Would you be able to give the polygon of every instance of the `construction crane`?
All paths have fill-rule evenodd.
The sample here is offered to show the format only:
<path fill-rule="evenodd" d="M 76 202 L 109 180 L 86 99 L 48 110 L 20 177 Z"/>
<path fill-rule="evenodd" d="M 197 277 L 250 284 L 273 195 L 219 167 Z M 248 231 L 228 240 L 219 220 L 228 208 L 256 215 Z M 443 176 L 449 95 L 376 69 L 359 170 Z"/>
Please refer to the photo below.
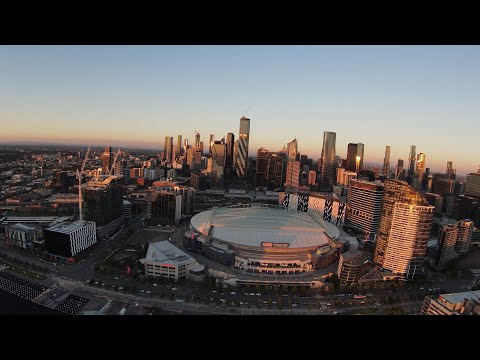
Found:
<path fill-rule="evenodd" d="M 112 173 L 114 169 L 115 165 L 119 155 L 121 154 L 121 150 L 120 147 L 115 155 L 111 168 L 110 167 L 108 174 L 106 175 L 112 175 Z"/>
<path fill-rule="evenodd" d="M 83 221 L 83 210 L 82 185 L 82 176 L 84 172 L 85 165 L 89 155 L 91 145 L 89 145 L 87 151 L 85 155 L 85 158 L 82 164 L 80 171 L 77 168 L 76 173 L 76 175 L 78 180 L 78 184 L 79 208 L 79 219 Z"/>

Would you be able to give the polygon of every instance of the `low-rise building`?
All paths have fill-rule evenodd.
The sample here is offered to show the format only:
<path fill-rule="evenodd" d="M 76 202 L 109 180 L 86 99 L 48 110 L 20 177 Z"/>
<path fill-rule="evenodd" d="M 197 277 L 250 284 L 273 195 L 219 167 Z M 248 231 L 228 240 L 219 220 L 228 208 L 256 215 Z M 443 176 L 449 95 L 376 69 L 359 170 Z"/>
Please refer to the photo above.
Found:
<path fill-rule="evenodd" d="M 39 244 L 43 244 L 43 228 L 39 226 L 26 225 L 18 223 L 20 224 L 16 224 L 5 226 L 6 239 L 6 243 L 22 248 L 27 249 L 32 249 L 35 243 Z"/>
<path fill-rule="evenodd" d="M 480 315 L 480 290 L 475 291 L 465 292 L 459 293 L 443 294 L 436 296 L 427 296 L 424 301 L 421 311 L 421 314 L 426 315 Z"/>
<path fill-rule="evenodd" d="M 157 277 L 158 276 L 165 277 L 177 281 L 183 278 L 189 278 L 191 273 L 197 278 L 201 274 L 206 274 L 204 265 L 199 264 L 196 260 L 176 247 L 168 241 L 159 241 L 161 242 L 149 243 L 145 258 L 138 260 L 145 266 L 145 275 Z"/>
<path fill-rule="evenodd" d="M 368 259 L 366 255 L 362 252 L 357 250 L 341 253 L 337 273 L 338 277 L 340 281 L 340 285 L 345 286 L 349 285 L 350 286 L 358 282 L 359 279 L 368 272 L 369 268 L 370 268 Z"/>

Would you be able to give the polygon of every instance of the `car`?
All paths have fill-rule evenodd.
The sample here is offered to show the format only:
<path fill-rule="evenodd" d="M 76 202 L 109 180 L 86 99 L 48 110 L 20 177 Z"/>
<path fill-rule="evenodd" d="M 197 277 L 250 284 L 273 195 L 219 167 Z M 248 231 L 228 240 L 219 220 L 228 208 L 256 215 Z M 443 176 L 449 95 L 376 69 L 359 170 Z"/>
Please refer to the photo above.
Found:
<path fill-rule="evenodd" d="M 175 301 L 179 303 L 183 303 L 185 301 L 182 299 L 176 299 Z"/>
<path fill-rule="evenodd" d="M 331 306 L 331 303 L 327 303 L 326 306 Z"/>
<path fill-rule="evenodd" d="M 146 291 L 142 289 L 141 288 L 140 292 L 143 293 Z"/>
<path fill-rule="evenodd" d="M 152 285 L 156 287 L 159 285 L 155 283 Z"/>
<path fill-rule="evenodd" d="M 241 306 L 242 305 L 245 304 L 241 301 L 239 302 Z"/>
<path fill-rule="evenodd" d="M 177 291 L 177 288 L 173 288 L 172 286 L 172 290 L 175 291 Z"/>
<path fill-rule="evenodd" d="M 244 293 L 244 295 L 249 296 L 249 293 Z"/>
<path fill-rule="evenodd" d="M 231 292 L 231 295 L 236 295 L 236 293 L 235 292 Z"/>
<path fill-rule="evenodd" d="M 272 304 L 277 304 L 277 302 L 275 301 L 273 301 Z"/>
<path fill-rule="evenodd" d="M 261 296 L 261 293 L 256 293 L 256 296 Z"/>
<path fill-rule="evenodd" d="M 116 280 L 119 280 L 119 278 L 117 277 L 113 278 Z"/>
<path fill-rule="evenodd" d="M 123 290 L 123 287 L 119 287 L 119 290 Z"/>
<path fill-rule="evenodd" d="M 250 293 L 251 296 L 255 296 L 255 293 Z"/>
<path fill-rule="evenodd" d="M 295 303 L 291 305 L 293 306 L 291 307 L 296 307 L 298 305 Z"/>
<path fill-rule="evenodd" d="M 147 294 L 150 294 L 152 292 L 150 291 L 146 291 Z"/>
<path fill-rule="evenodd" d="M 215 290 L 213 290 L 212 293 L 217 293 L 217 291 Z"/>
<path fill-rule="evenodd" d="M 420 287 L 420 290 L 424 290 L 424 288 L 422 287 Z"/>

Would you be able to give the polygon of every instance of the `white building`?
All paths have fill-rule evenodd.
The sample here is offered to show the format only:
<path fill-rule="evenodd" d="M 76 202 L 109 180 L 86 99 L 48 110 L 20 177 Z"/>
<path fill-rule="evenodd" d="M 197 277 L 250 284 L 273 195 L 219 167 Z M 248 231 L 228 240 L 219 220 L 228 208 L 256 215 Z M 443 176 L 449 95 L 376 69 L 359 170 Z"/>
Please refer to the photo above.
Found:
<path fill-rule="evenodd" d="M 168 241 L 159 241 L 161 242 L 149 243 L 146 258 L 138 260 L 145 266 L 145 276 L 160 276 L 172 279 L 176 281 L 183 278 L 187 278 L 190 272 L 201 273 L 205 268 L 203 265 L 199 264 L 196 260 L 176 247 Z"/>

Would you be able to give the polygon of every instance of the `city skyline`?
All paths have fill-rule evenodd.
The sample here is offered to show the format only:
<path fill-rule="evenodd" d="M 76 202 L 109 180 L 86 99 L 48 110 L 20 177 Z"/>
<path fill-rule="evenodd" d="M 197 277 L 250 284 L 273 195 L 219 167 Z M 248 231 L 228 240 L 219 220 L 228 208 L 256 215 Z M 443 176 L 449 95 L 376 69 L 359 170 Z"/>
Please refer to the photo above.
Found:
<path fill-rule="evenodd" d="M 207 143 L 210 133 L 221 139 L 230 131 L 238 136 L 238 119 L 243 116 L 251 119 L 249 155 L 254 157 L 260 146 L 277 152 L 295 136 L 299 141 L 298 151 L 316 160 L 321 156 L 323 131 L 336 132 L 336 154 L 346 159 L 348 143 L 365 143 L 365 163 L 383 163 L 385 146 L 391 146 L 390 163 L 395 164 L 398 159 L 408 160 L 409 145 L 416 145 L 417 152 L 426 154 L 426 166 L 433 172 L 446 172 L 447 161 L 452 161 L 458 175 L 476 172 L 479 161 L 472 158 L 470 148 L 480 127 L 478 120 L 479 110 L 475 107 L 480 93 L 480 71 L 476 65 L 480 59 L 480 47 L 474 46 L 161 46 L 1 46 L 0 51 L 0 94 L 0 115 L 3 125 L 0 142 L 45 142 L 72 144 L 94 144 L 134 146 L 162 149 L 164 137 L 182 135 L 193 144 L 195 128 L 202 136 L 202 142 Z"/>

